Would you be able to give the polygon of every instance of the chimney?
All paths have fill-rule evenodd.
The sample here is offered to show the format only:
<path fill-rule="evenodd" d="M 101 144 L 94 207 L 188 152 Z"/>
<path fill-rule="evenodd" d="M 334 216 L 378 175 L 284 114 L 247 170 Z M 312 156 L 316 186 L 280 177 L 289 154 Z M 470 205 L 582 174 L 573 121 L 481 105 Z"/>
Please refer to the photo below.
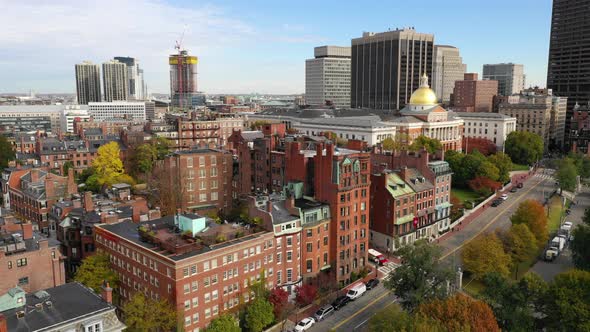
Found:
<path fill-rule="evenodd" d="M 33 238 L 33 234 L 32 223 L 28 222 L 29 223 L 25 223 L 21 224 L 22 229 L 23 233 L 23 239 L 26 240 L 31 239 Z"/>
<path fill-rule="evenodd" d="M 133 204 L 132 209 L 132 221 L 135 223 L 139 223 L 140 221 L 140 207 L 135 204 Z"/>
<path fill-rule="evenodd" d="M 74 170 L 71 166 L 68 170 L 68 175 L 67 173 L 68 179 L 68 186 L 67 184 L 68 194 L 71 195 L 77 193 L 77 186 L 75 180 L 74 174 Z"/>
<path fill-rule="evenodd" d="M 101 296 L 105 302 L 112 304 L 112 293 L 113 289 L 110 286 L 109 282 L 105 280 L 104 282 L 103 280 L 103 284 L 101 287 Z"/>
<path fill-rule="evenodd" d="M 269 198 L 266 204 L 267 209 L 267 213 L 268 211 L 269 213 L 273 211 L 272 210 L 273 206 L 271 201 L 270 198 Z"/>
<path fill-rule="evenodd" d="M 7 321 L 6 317 L 2 314 L 0 312 L 0 332 L 8 332 Z"/>
<path fill-rule="evenodd" d="M 93 211 L 94 209 L 92 196 L 92 192 L 88 191 L 87 191 L 85 192 L 84 193 L 83 199 L 84 205 L 84 210 L 87 212 Z"/>
<path fill-rule="evenodd" d="M 33 182 L 34 183 L 39 181 L 39 170 L 37 169 L 31 169 L 30 173 L 31 177 L 31 182 Z"/>
<path fill-rule="evenodd" d="M 408 167 L 404 166 L 400 168 L 399 174 L 400 178 L 406 182 L 408 181 L 408 177 L 407 179 L 408 174 L 407 172 L 407 168 Z"/>

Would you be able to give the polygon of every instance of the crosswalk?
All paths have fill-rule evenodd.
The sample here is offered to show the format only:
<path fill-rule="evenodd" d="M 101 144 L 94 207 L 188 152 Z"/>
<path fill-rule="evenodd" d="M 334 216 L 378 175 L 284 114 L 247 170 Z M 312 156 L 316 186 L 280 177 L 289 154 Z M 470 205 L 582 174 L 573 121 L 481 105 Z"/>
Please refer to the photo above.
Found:
<path fill-rule="evenodd" d="M 545 179 L 553 179 L 553 176 L 548 174 L 539 173 L 535 173 L 534 176 L 535 177 Z"/>
<path fill-rule="evenodd" d="M 394 270 L 399 266 L 399 264 L 392 262 L 388 262 L 378 268 L 378 270 L 385 275 L 387 275 Z"/>

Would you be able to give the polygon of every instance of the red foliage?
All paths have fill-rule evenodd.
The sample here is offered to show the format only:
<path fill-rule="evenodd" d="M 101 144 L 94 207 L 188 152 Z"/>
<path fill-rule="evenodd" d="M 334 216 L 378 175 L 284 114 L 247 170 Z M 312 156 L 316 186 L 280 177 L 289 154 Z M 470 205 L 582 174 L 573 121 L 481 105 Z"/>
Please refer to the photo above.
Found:
<path fill-rule="evenodd" d="M 463 140 L 463 148 L 468 152 L 466 153 L 470 153 L 474 150 L 477 150 L 484 155 L 487 156 L 494 154 L 497 150 L 496 146 L 493 142 L 489 140 L 484 138 L 480 138 L 464 137 Z"/>
<path fill-rule="evenodd" d="M 479 193 L 483 193 L 488 191 L 491 192 L 489 193 L 494 192 L 500 188 L 501 188 L 501 183 L 482 176 L 478 176 L 468 182 L 469 187 L 474 191 Z"/>
<path fill-rule="evenodd" d="M 308 284 L 304 284 L 304 285 L 296 287 L 295 291 L 296 293 L 296 301 L 298 305 L 302 307 L 311 304 L 315 299 L 317 295 L 317 287 L 313 285 Z"/>
<path fill-rule="evenodd" d="M 278 287 L 270 291 L 269 298 L 269 302 L 273 305 L 273 309 L 275 317 L 281 317 L 283 311 L 288 303 L 288 292 L 282 288 Z"/>

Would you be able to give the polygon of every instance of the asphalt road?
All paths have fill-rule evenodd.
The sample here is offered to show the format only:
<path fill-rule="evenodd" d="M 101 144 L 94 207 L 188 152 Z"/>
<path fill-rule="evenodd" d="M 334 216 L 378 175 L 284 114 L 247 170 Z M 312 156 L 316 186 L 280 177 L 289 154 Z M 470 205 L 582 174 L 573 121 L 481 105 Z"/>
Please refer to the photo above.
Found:
<path fill-rule="evenodd" d="M 516 193 L 508 193 L 509 197 L 504 203 L 497 207 L 486 207 L 482 214 L 468 224 L 463 226 L 460 231 L 440 244 L 443 251 L 443 262 L 456 268 L 460 263 L 460 251 L 464 243 L 484 232 L 494 231 L 499 228 L 507 229 L 510 225 L 510 217 L 518 207 L 519 203 L 527 199 L 533 199 L 542 201 L 544 196 L 555 190 L 555 182 L 549 174 L 545 174 L 541 172 L 526 181 L 524 187 Z M 325 319 L 315 324 L 309 331 L 318 332 L 334 329 L 339 332 L 358 331 L 366 331 L 369 319 L 377 312 L 395 301 L 396 297 L 385 289 L 381 283 L 377 288 L 369 291 L 362 297 L 348 304 Z"/>

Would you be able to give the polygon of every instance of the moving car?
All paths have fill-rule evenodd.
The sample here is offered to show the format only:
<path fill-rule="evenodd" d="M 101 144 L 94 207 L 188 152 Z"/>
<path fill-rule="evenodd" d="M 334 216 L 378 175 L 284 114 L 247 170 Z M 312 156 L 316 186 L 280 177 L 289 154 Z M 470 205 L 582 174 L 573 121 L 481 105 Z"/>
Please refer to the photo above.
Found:
<path fill-rule="evenodd" d="M 512 193 L 516 193 L 518 190 L 518 188 L 514 186 L 510 189 L 511 194 Z"/>
<path fill-rule="evenodd" d="M 388 260 L 384 255 L 377 251 L 373 249 L 369 249 L 368 251 L 369 257 L 370 260 L 382 266 L 386 263 L 388 262 Z"/>
<path fill-rule="evenodd" d="M 347 296 L 352 300 L 354 300 L 359 297 L 363 295 L 366 291 L 366 285 L 363 283 L 359 283 L 361 284 L 356 285 L 349 290 L 346 295 Z"/>
<path fill-rule="evenodd" d="M 298 331 L 296 332 L 302 331 L 306 331 L 312 327 L 315 322 L 314 318 L 310 317 L 309 317 L 302 319 L 295 327 L 294 331 Z"/>
<path fill-rule="evenodd" d="M 503 200 L 501 199 L 497 199 L 493 201 L 491 205 L 492 207 L 496 207 L 502 204 L 503 202 Z"/>
<path fill-rule="evenodd" d="M 334 312 L 334 308 L 332 305 L 328 305 L 321 308 L 317 311 L 316 312 L 314 316 L 316 321 L 320 321 L 330 314 L 331 314 Z"/>
<path fill-rule="evenodd" d="M 366 289 L 369 290 L 375 288 L 379 284 L 379 280 L 377 279 L 371 279 L 364 285 L 366 285 Z"/>
<path fill-rule="evenodd" d="M 350 298 L 348 296 L 344 295 L 337 298 L 332 302 L 332 307 L 335 309 L 333 310 L 338 310 L 349 302 L 350 302 Z"/>
<path fill-rule="evenodd" d="M 503 194 L 499 197 L 503 200 L 507 200 L 508 199 L 508 195 L 507 194 Z"/>

